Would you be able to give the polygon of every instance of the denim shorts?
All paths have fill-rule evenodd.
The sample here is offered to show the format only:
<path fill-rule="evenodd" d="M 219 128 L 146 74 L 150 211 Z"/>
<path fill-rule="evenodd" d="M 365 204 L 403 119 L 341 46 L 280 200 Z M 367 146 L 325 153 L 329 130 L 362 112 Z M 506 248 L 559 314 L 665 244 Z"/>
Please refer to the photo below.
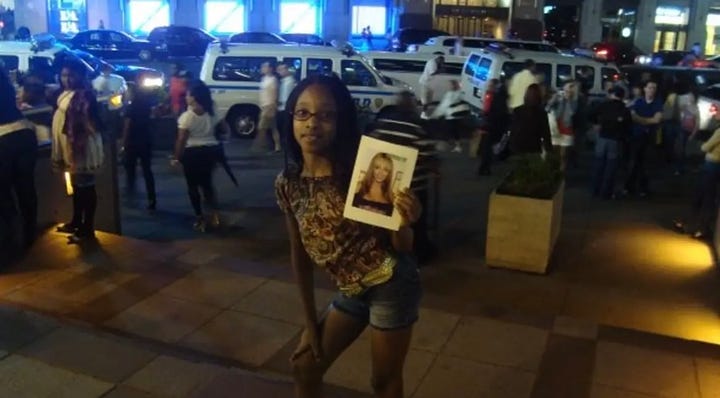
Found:
<path fill-rule="evenodd" d="M 332 302 L 331 307 L 365 323 L 369 323 L 374 328 L 380 330 L 393 330 L 409 327 L 419 319 L 419 305 L 422 293 L 418 268 L 414 260 L 409 257 L 401 256 L 394 268 L 392 277 L 387 282 L 374 286 L 357 296 L 347 296 L 339 292 Z"/>

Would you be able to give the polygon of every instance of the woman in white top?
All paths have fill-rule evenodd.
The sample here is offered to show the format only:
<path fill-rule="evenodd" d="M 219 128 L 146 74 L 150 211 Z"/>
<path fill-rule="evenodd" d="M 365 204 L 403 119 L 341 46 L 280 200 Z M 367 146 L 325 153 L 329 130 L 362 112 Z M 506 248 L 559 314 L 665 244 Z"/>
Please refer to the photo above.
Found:
<path fill-rule="evenodd" d="M 172 165 L 182 164 L 190 199 L 196 218 L 194 228 L 199 231 L 204 232 L 206 228 L 206 222 L 202 208 L 201 189 L 205 200 L 213 210 L 217 209 L 217 202 L 212 180 L 212 174 L 221 152 L 220 143 L 216 137 L 215 130 L 218 121 L 213 108 L 213 104 L 209 88 L 202 81 L 193 81 L 190 86 L 186 97 L 188 108 L 178 119 L 178 135 L 175 150 L 175 156 L 171 162 Z M 210 219 L 214 227 L 219 225 L 219 217 L 215 211 Z"/>
<path fill-rule="evenodd" d="M 700 120 L 700 114 L 698 106 L 698 96 L 692 89 L 690 91 L 677 97 L 678 102 L 680 121 L 679 146 L 676 158 L 676 166 L 675 175 L 679 175 L 684 174 L 685 170 L 686 156 L 686 151 L 688 140 L 694 138 L 698 131 Z"/>

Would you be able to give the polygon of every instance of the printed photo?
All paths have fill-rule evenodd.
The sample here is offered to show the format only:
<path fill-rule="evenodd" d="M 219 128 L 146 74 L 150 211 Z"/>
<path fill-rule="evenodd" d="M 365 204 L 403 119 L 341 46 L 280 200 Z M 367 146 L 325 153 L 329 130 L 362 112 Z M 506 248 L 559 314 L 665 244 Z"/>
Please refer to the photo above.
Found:
<path fill-rule="evenodd" d="M 400 216 L 394 207 L 395 195 L 401 190 L 410 186 L 417 158 L 417 149 L 398 145 L 368 137 L 362 137 L 361 143 L 353 172 L 352 181 L 347 197 L 344 214 L 346 218 L 373 225 L 393 230 L 398 230 L 401 222 Z"/>

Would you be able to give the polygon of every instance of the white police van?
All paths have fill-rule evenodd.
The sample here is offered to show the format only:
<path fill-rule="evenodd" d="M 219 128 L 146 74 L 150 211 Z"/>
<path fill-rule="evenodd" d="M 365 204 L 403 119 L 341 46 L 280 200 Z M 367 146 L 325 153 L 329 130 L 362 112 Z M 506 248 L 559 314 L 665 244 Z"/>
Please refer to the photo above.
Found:
<path fill-rule="evenodd" d="M 384 76 L 363 57 L 348 48 L 341 50 L 336 48 L 293 44 L 259 44 L 227 43 L 223 42 L 209 45 L 203 61 L 200 77 L 211 89 L 218 116 L 226 120 L 234 134 L 247 136 L 255 133 L 259 112 L 259 90 L 262 64 L 266 62 L 273 64 L 284 63 L 294 72 L 297 81 L 312 75 L 336 73 L 344 81 L 352 95 L 359 110 L 378 115 L 390 111 L 396 103 L 398 93 L 411 89 L 408 85 L 398 80 Z"/>
<path fill-rule="evenodd" d="M 7 71 L 12 74 L 24 74 L 30 71 L 42 78 L 48 84 L 58 83 L 56 77 L 59 73 L 60 66 L 69 59 L 83 65 L 87 68 L 88 73 L 94 72 L 92 67 L 81 59 L 65 46 L 56 43 L 54 38 L 50 35 L 35 35 L 31 41 L 0 41 L 0 65 Z"/>
<path fill-rule="evenodd" d="M 591 100 L 605 97 L 610 86 L 622 81 L 621 74 L 616 66 L 585 57 L 567 54 L 506 49 L 488 48 L 473 52 L 467 57 L 462 74 L 461 85 L 465 100 L 475 109 L 482 109 L 487 82 L 492 79 L 497 79 L 509 82 L 512 76 L 524 69 L 524 64 L 527 59 L 535 60 L 536 65 L 536 71 L 542 81 L 552 91 L 561 89 L 566 81 L 570 79 L 575 80 L 587 91 Z"/>
<path fill-rule="evenodd" d="M 519 50 L 554 53 L 560 53 L 560 49 L 549 43 L 538 41 L 512 40 L 468 36 L 460 37 L 461 43 L 460 54 L 455 54 L 458 36 L 439 36 L 428 39 L 423 45 L 413 45 L 409 46 L 407 51 L 411 53 L 443 53 L 449 55 L 467 56 L 470 52 L 496 45 L 500 45 L 504 47 Z"/>
<path fill-rule="evenodd" d="M 438 56 L 432 53 L 405 53 L 382 51 L 366 51 L 361 54 L 370 61 L 373 66 L 386 76 L 402 81 L 409 85 L 417 93 L 422 93 L 419 80 L 428 61 Z M 450 80 L 460 80 L 464 64 L 466 57 L 450 55 L 443 55 L 445 61 L 444 66 L 444 70 L 436 75 L 438 83 L 434 85 L 435 91 L 434 98 L 439 101 L 445 93 L 450 87 Z"/>

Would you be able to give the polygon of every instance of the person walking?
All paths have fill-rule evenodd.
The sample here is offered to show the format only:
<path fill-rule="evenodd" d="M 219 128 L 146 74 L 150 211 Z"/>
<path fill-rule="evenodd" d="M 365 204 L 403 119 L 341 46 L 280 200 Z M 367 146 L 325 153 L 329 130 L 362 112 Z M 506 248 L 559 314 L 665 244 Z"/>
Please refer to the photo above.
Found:
<path fill-rule="evenodd" d="M 675 173 L 676 176 L 682 175 L 686 172 L 687 147 L 688 141 L 694 139 L 699 131 L 700 119 L 700 113 L 698 105 L 698 95 L 695 89 L 688 88 L 687 93 L 680 95 L 678 98 L 680 114 L 679 144 L 675 158 L 676 162 Z"/>
<path fill-rule="evenodd" d="M 551 153 L 553 149 L 547 113 L 543 106 L 541 89 L 538 84 L 531 84 L 527 89 L 523 104 L 516 108 L 513 112 L 510 130 L 509 146 L 511 155 L 515 155 Z"/>
<path fill-rule="evenodd" d="M 621 152 L 621 143 L 627 140 L 631 136 L 633 126 L 631 113 L 624 103 L 625 90 L 621 87 L 612 87 L 610 91 L 610 98 L 599 105 L 596 110 L 591 116 L 591 120 L 600 126 L 599 133 L 595 148 L 595 160 L 592 187 L 593 195 L 604 199 L 611 199 L 614 195 L 614 187 L 615 177 Z"/>
<path fill-rule="evenodd" d="M 424 68 L 422 75 L 419 79 L 419 83 L 421 88 L 420 98 L 423 109 L 423 114 L 429 114 L 429 108 L 434 101 L 434 95 L 432 87 L 432 83 L 435 75 L 442 72 L 444 67 L 445 59 L 442 53 L 435 53 L 436 56 L 426 62 Z"/>
<path fill-rule="evenodd" d="M 155 181 L 152 169 L 152 139 L 151 124 L 152 102 L 149 94 L 133 85 L 128 91 L 128 103 L 124 115 L 121 151 L 126 174 L 126 188 L 128 197 L 132 198 L 135 194 L 136 170 L 138 160 L 140 161 L 146 188 L 147 202 L 147 210 L 152 211 L 156 210 L 156 194 Z"/>
<path fill-rule="evenodd" d="M 73 215 L 71 221 L 59 227 L 57 231 L 72 234 L 69 238 L 70 243 L 80 243 L 86 240 L 95 238 L 94 229 L 94 221 L 97 204 L 96 175 L 104 161 L 104 152 L 98 103 L 92 88 L 86 76 L 86 71 L 83 65 L 70 62 L 61 69 L 61 91 L 57 99 L 52 122 L 52 161 L 54 169 L 69 173 L 72 187 Z"/>
<path fill-rule="evenodd" d="M 169 91 L 171 110 L 175 117 L 179 117 L 187 109 L 186 96 L 190 79 L 189 73 L 181 63 L 178 62 L 171 65 L 171 75 Z"/>
<path fill-rule="evenodd" d="M 631 168 L 625 184 L 625 189 L 622 195 L 638 194 L 643 198 L 649 196 L 649 186 L 648 179 L 645 168 L 645 163 L 647 150 L 656 137 L 657 130 L 662 120 L 663 107 L 663 103 L 660 99 L 656 97 L 657 89 L 657 84 L 653 81 L 647 81 L 643 88 L 644 96 L 637 99 L 631 109 L 634 124 L 633 133 L 630 141 L 631 155 Z"/>
<path fill-rule="evenodd" d="M 507 133 L 509 122 L 509 111 L 507 105 L 507 88 L 497 79 L 491 79 L 488 83 L 484 105 L 484 121 L 481 130 L 481 139 L 479 148 L 480 162 L 478 170 L 478 174 L 482 176 L 486 176 L 491 174 L 491 168 L 493 157 L 493 146 L 500 141 L 503 135 Z"/>
<path fill-rule="evenodd" d="M 286 64 L 279 64 L 277 67 L 278 74 L 281 78 L 278 99 L 278 115 L 277 120 L 279 133 L 282 141 L 285 142 L 287 139 L 287 132 L 291 118 L 290 114 L 286 109 L 286 104 L 290 94 L 296 85 L 295 77 Z"/>
<path fill-rule="evenodd" d="M 555 122 L 556 127 L 552 133 L 552 143 L 560 157 L 560 164 L 561 170 L 565 170 L 568 159 L 568 155 L 574 145 L 576 130 L 575 122 L 579 104 L 577 85 L 575 81 L 570 80 L 564 83 L 563 90 L 554 95 L 546 107 L 548 114 Z"/>
<path fill-rule="evenodd" d="M 437 255 L 438 249 L 429 237 L 430 221 L 430 195 L 433 189 L 438 189 L 437 181 L 440 176 L 440 162 L 436 148 L 437 140 L 430 136 L 424 126 L 424 122 L 418 113 L 414 95 L 409 92 L 403 92 L 398 95 L 397 105 L 394 111 L 377 120 L 369 135 L 384 141 L 418 149 L 418 157 L 412 181 L 411 188 L 419 200 L 421 207 L 428 210 L 421 213 L 420 217 L 417 222 L 413 225 L 414 241 L 413 251 L 420 265 L 426 265 Z"/>
<path fill-rule="evenodd" d="M 461 141 L 461 131 L 467 118 L 470 114 L 470 110 L 469 106 L 463 99 L 460 85 L 457 80 L 450 80 L 450 90 L 445 93 L 442 100 L 438 106 L 430 116 L 430 119 L 443 119 L 445 122 L 445 130 L 447 134 L 454 142 L 452 152 L 458 153 L 462 152 Z"/>
<path fill-rule="evenodd" d="M 668 164 L 676 164 L 675 155 L 675 146 L 681 131 L 680 121 L 681 115 L 681 106 L 679 98 L 681 88 L 678 79 L 669 79 L 666 83 L 666 89 L 667 93 L 665 99 L 662 116 L 662 147 L 665 159 Z"/>
<path fill-rule="evenodd" d="M 35 185 L 35 168 L 37 153 L 37 139 L 31 123 L 27 121 L 16 105 L 16 92 L 5 69 L 0 69 L 0 109 L 4 110 L 0 114 L 0 253 L 5 254 L 0 257 L 0 265 L 29 248 L 34 243 L 37 227 L 37 197 Z M 19 208 L 21 231 L 15 231 L 16 219 Z M 17 246 L 16 241 L 19 236 L 21 240 Z"/>
<path fill-rule="evenodd" d="M 215 134 L 218 122 L 209 88 L 200 80 L 191 82 L 186 99 L 189 108 L 180 117 L 178 121 L 178 136 L 175 148 L 175 154 L 171 162 L 172 166 L 182 165 L 191 204 L 196 218 L 192 228 L 200 232 L 205 232 L 207 228 L 207 222 L 202 204 L 201 190 L 205 201 L 213 211 L 210 220 L 212 226 L 217 227 L 220 223 L 216 194 L 213 184 L 213 172 L 218 160 L 218 156 L 221 152 L 220 144 Z"/>
<path fill-rule="evenodd" d="M 290 359 L 297 398 L 315 398 L 323 396 L 323 376 L 339 356 L 370 325 L 372 376 L 371 385 L 377 397 L 400 398 L 404 396 L 403 371 L 414 324 L 418 321 L 421 290 L 418 268 L 411 256 L 413 245 L 412 225 L 418 220 L 422 210 L 416 197 L 409 189 L 395 193 L 394 205 L 402 220 L 398 232 L 376 228 L 343 217 L 343 210 L 359 145 L 360 135 L 357 120 L 357 111 L 350 93 L 342 81 L 336 76 L 314 75 L 300 82 L 288 99 L 288 109 L 292 109 L 293 123 L 287 149 L 290 160 L 274 182 L 279 206 L 284 213 L 290 242 L 291 263 L 294 270 L 304 310 L 305 327 L 297 347 Z M 317 315 L 314 291 L 314 264 L 326 270 L 335 282 L 339 292 L 321 318 Z"/>
<path fill-rule="evenodd" d="M 274 69 L 269 62 L 264 62 L 261 67 L 261 72 L 263 76 L 260 83 L 260 93 L 259 104 L 261 108 L 257 130 L 257 135 L 253 144 L 254 151 L 262 151 L 266 150 L 267 134 L 270 130 L 272 140 L 274 144 L 274 152 L 280 152 L 281 148 L 280 137 L 278 132 L 276 119 L 278 110 L 278 81 L 274 73 Z"/>

